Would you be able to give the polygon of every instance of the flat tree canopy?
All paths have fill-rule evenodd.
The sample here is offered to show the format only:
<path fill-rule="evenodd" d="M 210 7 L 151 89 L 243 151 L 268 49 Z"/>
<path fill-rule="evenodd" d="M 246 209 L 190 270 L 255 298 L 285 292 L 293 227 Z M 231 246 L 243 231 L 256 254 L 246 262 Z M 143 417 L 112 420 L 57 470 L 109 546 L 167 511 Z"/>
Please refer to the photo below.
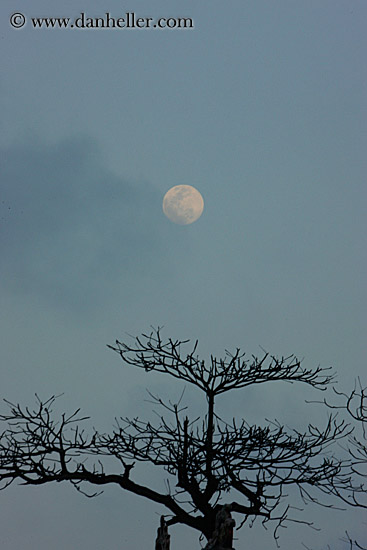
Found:
<path fill-rule="evenodd" d="M 70 415 L 64 414 L 58 419 L 53 419 L 52 408 L 56 396 L 44 401 L 37 397 L 37 406 L 33 409 L 9 403 L 10 412 L 0 417 L 6 427 L 0 437 L 0 479 L 4 488 L 16 480 L 26 485 L 40 485 L 53 482 L 68 481 L 83 493 L 87 484 L 101 487 L 113 483 L 125 490 L 165 506 L 164 526 L 181 523 L 196 530 L 207 539 L 207 548 L 220 548 L 216 520 L 221 509 L 235 514 L 239 525 L 259 519 L 264 525 L 273 524 L 275 541 L 279 539 L 279 528 L 289 521 L 312 524 L 303 519 L 301 512 L 293 508 L 286 494 L 288 487 L 296 487 L 303 501 L 330 506 L 324 499 L 332 496 L 358 506 L 363 486 L 354 484 L 355 466 L 354 457 L 339 459 L 332 453 L 336 443 L 351 436 L 352 428 L 332 410 L 324 427 L 310 425 L 304 433 L 286 428 L 275 420 L 264 426 L 250 425 L 242 419 L 229 422 L 217 416 L 215 406 L 220 395 L 253 385 L 279 381 L 305 384 L 319 390 L 325 390 L 334 380 L 329 368 L 305 369 L 295 355 L 278 358 L 265 352 L 260 358 L 253 356 L 249 358 L 238 349 L 220 359 L 211 356 L 207 363 L 196 354 L 198 341 L 186 351 L 189 341 L 163 340 L 158 329 L 133 340 L 131 344 L 118 341 L 110 348 L 120 355 L 124 363 L 133 367 L 168 375 L 183 383 L 191 384 L 201 391 L 206 404 L 206 415 L 202 418 L 190 418 L 181 403 L 164 402 L 159 396 L 150 395 L 153 402 L 161 406 L 163 412 L 156 423 L 135 418 L 119 418 L 111 433 L 99 433 L 95 428 L 89 436 L 82 428 L 83 417 L 79 416 L 79 409 Z M 147 462 L 166 471 L 172 480 L 160 492 L 138 482 L 133 471 L 135 462 Z M 112 472 L 106 472 L 105 456 L 116 458 L 117 468 Z"/>

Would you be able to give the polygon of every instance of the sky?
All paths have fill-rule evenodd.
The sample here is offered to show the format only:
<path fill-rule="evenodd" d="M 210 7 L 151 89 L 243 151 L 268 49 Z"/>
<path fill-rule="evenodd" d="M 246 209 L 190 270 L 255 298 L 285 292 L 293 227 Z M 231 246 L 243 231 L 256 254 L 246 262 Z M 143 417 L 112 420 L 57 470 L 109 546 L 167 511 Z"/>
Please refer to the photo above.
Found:
<path fill-rule="evenodd" d="M 238 348 L 259 356 L 262 348 L 280 356 L 295 353 L 307 367 L 332 366 L 344 391 L 351 390 L 358 375 L 367 386 L 366 360 L 366 96 L 366 3 L 361 0 L 263 0 L 197 1 L 155 0 L 115 1 L 2 0 L 1 7 L 0 145 L 1 155 L 0 240 L 1 274 L 1 397 L 32 406 L 35 392 L 43 399 L 60 393 L 55 412 L 82 410 L 99 430 L 111 430 L 116 415 L 152 419 L 151 405 L 145 401 L 147 388 L 173 400 L 182 393 L 183 384 L 126 367 L 106 345 L 161 325 L 166 338 L 199 340 L 199 354 L 204 358 Z M 153 548 L 161 507 L 111 486 L 99 498 L 87 499 L 65 484 L 35 488 L 14 485 L 0 493 L 2 513 L 0 543 L 5 550 L 77 549 L 82 550 Z M 222 414 L 264 423 L 269 416 L 305 429 L 309 420 L 322 424 L 327 416 L 322 407 L 303 403 L 315 393 L 292 385 L 268 384 L 239 392 L 217 404 Z M 309 506 L 301 515 L 315 522 L 321 531 L 289 526 L 280 536 L 281 549 L 324 548 L 343 549 L 345 529 L 363 543 L 363 514 L 355 510 L 329 511 Z M 191 17 L 195 27 L 183 29 L 124 29 L 32 28 L 31 17 L 79 17 L 82 11 L 86 17 L 124 17 L 127 11 L 151 18 Z M 195 186 L 204 197 L 205 209 L 198 222 L 183 227 L 170 222 L 162 212 L 162 198 L 170 187 L 182 184 Z M 236 550 L 275 548 L 272 532 L 255 525 L 236 532 Z M 170 530 L 172 550 L 200 547 L 197 532 L 177 525 Z M 145 468 L 136 469 L 136 480 L 161 487 L 162 475 Z M 186 397 L 193 415 L 204 406 L 199 393 L 188 389 Z M 9 24 L 12 13 L 24 14 L 27 23 L 18 29 Z"/>

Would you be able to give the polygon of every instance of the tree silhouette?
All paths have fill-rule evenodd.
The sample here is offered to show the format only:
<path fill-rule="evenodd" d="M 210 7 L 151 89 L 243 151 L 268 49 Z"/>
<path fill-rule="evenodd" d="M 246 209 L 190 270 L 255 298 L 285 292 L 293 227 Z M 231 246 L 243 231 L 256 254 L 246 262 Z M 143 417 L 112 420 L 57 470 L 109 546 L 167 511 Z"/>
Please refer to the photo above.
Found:
<path fill-rule="evenodd" d="M 349 437 L 350 446 L 349 450 L 351 455 L 353 464 L 352 467 L 354 472 L 359 476 L 363 478 L 367 478 L 367 471 L 363 471 L 360 467 L 365 468 L 367 463 L 367 388 L 362 387 L 360 379 L 358 379 L 358 389 L 356 383 L 353 391 L 349 394 L 339 391 L 333 388 L 335 393 L 345 399 L 345 404 L 341 406 L 333 406 L 325 401 L 326 405 L 330 408 L 339 409 L 344 408 L 348 413 L 362 428 L 362 434 L 358 437 L 354 434 Z M 358 502 L 359 505 L 367 508 L 367 503 Z"/>
<path fill-rule="evenodd" d="M 215 413 L 216 400 L 223 394 L 253 385 L 280 381 L 305 384 L 324 391 L 334 378 L 329 369 L 319 368 L 308 371 L 294 355 L 278 358 L 265 352 L 260 359 L 254 356 L 249 359 L 238 349 L 232 354 L 227 351 L 223 359 L 210 358 L 208 364 L 196 355 L 198 341 L 185 353 L 189 341 L 162 340 L 159 329 L 135 339 L 129 344 L 118 341 L 110 348 L 119 354 L 125 363 L 133 367 L 165 374 L 199 389 L 205 398 L 206 414 L 202 419 L 190 419 L 181 403 L 164 402 L 160 397 L 149 394 L 153 402 L 162 408 L 166 416 L 161 415 L 156 424 L 135 418 L 120 418 L 111 433 L 100 433 L 96 430 L 89 436 L 83 429 L 79 410 L 55 420 L 52 411 L 55 395 L 44 402 L 38 397 L 34 410 L 7 402 L 11 410 L 0 419 L 8 425 L 0 437 L 0 479 L 4 488 L 16 480 L 26 485 L 40 485 L 53 482 L 67 481 L 84 494 L 86 485 L 102 486 L 113 483 L 125 490 L 163 505 L 167 510 L 167 515 L 163 516 L 158 534 L 162 542 L 157 542 L 157 548 L 169 547 L 168 526 L 180 523 L 195 529 L 207 539 L 207 549 L 231 548 L 232 513 L 238 514 L 242 524 L 260 519 L 265 527 L 270 521 L 274 526 L 274 537 L 277 542 L 279 529 L 289 520 L 310 525 L 288 502 L 285 488 L 296 487 L 303 501 L 332 506 L 321 497 L 340 496 L 358 491 L 352 481 L 351 460 L 337 459 L 331 452 L 332 445 L 351 434 L 349 424 L 340 420 L 331 412 L 323 429 L 309 424 L 307 431 L 288 430 L 277 421 L 269 422 L 266 426 L 248 425 L 245 420 L 226 422 Z M 132 479 L 135 462 L 146 462 L 163 469 L 176 481 L 173 485 L 168 481 L 164 490 L 157 491 Z M 117 473 L 107 473 L 103 457 L 113 457 L 118 463 Z"/>
<path fill-rule="evenodd" d="M 348 449 L 351 459 L 351 470 L 357 479 L 362 479 L 362 483 L 355 486 L 354 491 L 350 492 L 346 495 L 339 492 L 338 487 L 334 488 L 334 492 L 342 501 L 350 506 L 367 509 L 367 489 L 364 484 L 364 481 L 367 477 L 367 472 L 366 468 L 367 462 L 367 388 L 363 386 L 359 378 L 350 394 L 338 390 L 333 386 L 333 392 L 343 400 L 342 405 L 333 404 L 325 398 L 322 403 L 330 409 L 345 411 L 354 420 L 357 425 L 361 426 L 361 432 L 357 437 L 355 429 L 350 433 L 348 439 Z M 346 530 L 346 538 L 340 539 L 349 544 L 348 545 L 349 550 L 367 550 L 366 545 L 362 546 L 360 542 L 352 538 Z"/>

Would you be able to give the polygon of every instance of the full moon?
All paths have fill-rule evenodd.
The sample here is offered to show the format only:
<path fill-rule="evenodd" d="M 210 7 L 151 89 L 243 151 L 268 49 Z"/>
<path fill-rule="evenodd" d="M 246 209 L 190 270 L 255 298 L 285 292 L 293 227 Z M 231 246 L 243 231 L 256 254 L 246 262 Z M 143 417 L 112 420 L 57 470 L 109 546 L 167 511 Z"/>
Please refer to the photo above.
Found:
<path fill-rule="evenodd" d="M 204 207 L 204 201 L 202 196 L 198 190 L 189 185 L 177 185 L 168 190 L 163 199 L 163 213 L 173 222 L 180 225 L 187 225 L 196 221 L 202 214 Z"/>

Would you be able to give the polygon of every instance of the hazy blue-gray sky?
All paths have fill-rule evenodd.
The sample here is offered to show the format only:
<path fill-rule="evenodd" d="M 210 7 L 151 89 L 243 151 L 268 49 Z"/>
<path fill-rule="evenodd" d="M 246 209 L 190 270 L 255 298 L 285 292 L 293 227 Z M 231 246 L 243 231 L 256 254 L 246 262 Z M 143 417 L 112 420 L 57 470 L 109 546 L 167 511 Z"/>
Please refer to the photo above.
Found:
<path fill-rule="evenodd" d="M 144 403 L 146 386 L 165 395 L 180 394 L 182 388 L 158 377 L 128 370 L 105 345 L 128 333 L 137 334 L 163 324 L 165 336 L 199 339 L 202 357 L 239 346 L 250 354 L 261 354 L 260 345 L 277 355 L 298 354 L 308 367 L 333 365 L 342 389 L 350 390 L 357 375 L 367 382 L 366 363 L 366 62 L 367 4 L 362 0 L 285 1 L 134 0 L 127 4 L 115 1 L 2 0 L 1 8 L 0 146 L 1 150 L 0 240 L 1 268 L 1 395 L 7 399 L 32 404 L 35 391 L 43 398 L 64 392 L 59 409 L 73 410 L 81 406 L 97 428 L 108 429 L 116 415 L 149 416 L 150 405 Z M 111 487 L 100 498 L 88 500 L 66 485 L 37 488 L 12 487 L 0 494 L 2 512 L 0 546 L 7 550 L 31 549 L 130 550 L 153 547 L 161 508 Z M 302 404 L 309 391 L 276 385 L 240 393 L 220 406 L 230 419 L 234 414 L 263 422 L 265 417 L 290 418 L 295 426 L 307 425 L 307 418 L 324 423 L 325 412 Z M 89 17 L 101 17 L 107 12 L 117 18 L 129 12 L 152 17 L 191 17 L 196 27 L 192 30 L 32 29 L 30 17 L 78 17 L 83 10 Z M 346 528 L 363 542 L 363 514 L 353 511 L 331 513 L 310 507 L 304 514 L 321 528 L 320 532 L 291 527 L 282 533 L 282 550 L 302 549 L 302 542 L 318 550 L 329 544 L 337 550 Z M 195 185 L 204 197 L 205 209 L 200 220 L 189 226 L 175 226 L 163 216 L 161 204 L 165 191 L 177 184 Z M 239 531 L 236 550 L 275 548 L 271 533 L 256 527 Z M 171 528 L 173 550 L 199 547 L 196 533 L 186 528 Z M 29 19 L 24 29 L 12 29 L 8 18 L 17 11 Z M 199 395 L 192 392 L 187 398 L 193 410 L 200 410 Z M 136 470 L 137 479 L 148 479 L 144 470 Z"/>

